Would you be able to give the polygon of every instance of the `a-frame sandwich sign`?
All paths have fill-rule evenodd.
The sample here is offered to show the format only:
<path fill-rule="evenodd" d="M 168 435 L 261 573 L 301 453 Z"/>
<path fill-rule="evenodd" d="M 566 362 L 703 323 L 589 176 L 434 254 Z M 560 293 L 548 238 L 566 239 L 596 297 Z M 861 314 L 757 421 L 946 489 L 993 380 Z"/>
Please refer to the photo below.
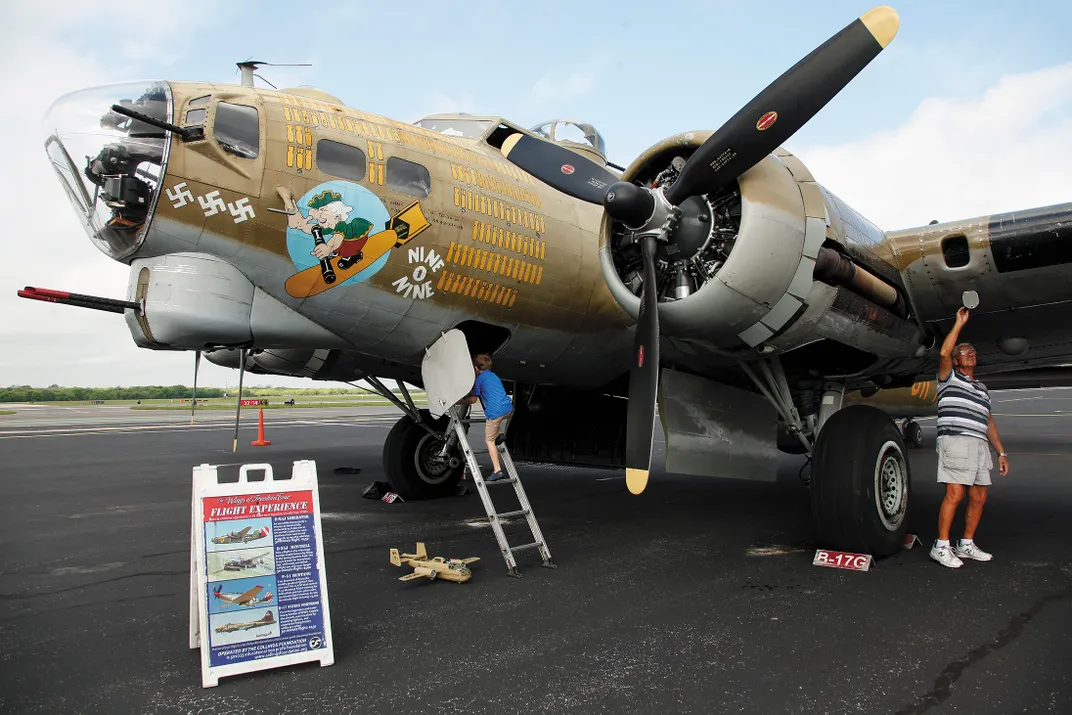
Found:
<path fill-rule="evenodd" d="M 271 464 L 242 465 L 237 482 L 220 483 L 216 466 L 204 464 L 194 468 L 191 513 L 190 648 L 201 648 L 203 687 L 215 687 L 221 677 L 318 660 L 322 666 L 333 665 L 334 657 L 323 548 L 317 476 L 315 461 L 295 461 L 291 479 L 275 479 Z M 249 473 L 265 472 L 264 481 L 249 481 Z"/>

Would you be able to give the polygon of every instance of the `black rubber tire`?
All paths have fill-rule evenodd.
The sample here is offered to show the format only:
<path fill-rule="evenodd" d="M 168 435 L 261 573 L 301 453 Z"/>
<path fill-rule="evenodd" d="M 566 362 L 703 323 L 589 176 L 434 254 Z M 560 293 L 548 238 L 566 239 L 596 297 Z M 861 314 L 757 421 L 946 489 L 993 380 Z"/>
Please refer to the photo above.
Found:
<path fill-rule="evenodd" d="M 460 462 L 456 468 L 446 467 L 444 471 L 433 478 L 425 471 L 418 467 L 418 450 L 425 451 L 432 448 L 435 442 L 429 433 L 407 416 L 403 416 L 392 428 L 385 439 L 383 451 L 383 464 L 385 475 L 394 490 L 405 500 L 417 500 L 454 495 L 465 468 L 464 455 L 457 449 L 455 455 Z M 419 410 L 425 423 L 438 431 L 445 429 L 449 421 L 446 416 L 434 421 L 427 410 Z"/>
<path fill-rule="evenodd" d="M 905 425 L 903 432 L 903 438 L 906 445 L 910 445 L 914 448 L 921 448 L 923 441 L 922 427 L 918 423 L 913 420 L 908 420 Z"/>
<path fill-rule="evenodd" d="M 878 558 L 890 555 L 903 547 L 911 488 L 911 468 L 900 429 L 887 414 L 872 406 L 852 405 L 837 411 L 824 425 L 815 444 L 811 488 L 813 519 L 820 548 L 870 554 Z M 880 473 L 880 466 L 886 469 L 901 469 L 901 490 L 892 492 L 893 513 L 885 516 L 876 495 Z"/>

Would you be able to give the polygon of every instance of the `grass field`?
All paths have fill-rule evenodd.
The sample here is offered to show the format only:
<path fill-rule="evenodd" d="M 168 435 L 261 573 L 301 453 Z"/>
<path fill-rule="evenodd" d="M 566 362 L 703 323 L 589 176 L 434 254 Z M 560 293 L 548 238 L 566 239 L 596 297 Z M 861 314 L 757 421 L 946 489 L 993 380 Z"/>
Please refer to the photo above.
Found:
<path fill-rule="evenodd" d="M 0 410 L 0 415 L 10 415 L 15 414 L 17 413 L 13 410 Z"/>

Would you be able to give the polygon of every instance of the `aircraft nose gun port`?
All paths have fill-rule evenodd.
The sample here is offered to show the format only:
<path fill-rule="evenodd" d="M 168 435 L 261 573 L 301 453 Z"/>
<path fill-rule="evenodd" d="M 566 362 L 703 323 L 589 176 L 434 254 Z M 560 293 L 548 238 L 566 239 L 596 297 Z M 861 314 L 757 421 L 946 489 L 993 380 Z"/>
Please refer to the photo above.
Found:
<path fill-rule="evenodd" d="M 889 310 L 901 318 L 907 318 L 907 304 L 900 292 L 893 286 L 852 262 L 849 258 L 832 249 L 823 247 L 819 250 L 813 275 L 815 279 L 833 286 L 841 286 Z"/>
<path fill-rule="evenodd" d="M 20 297 L 30 299 L 69 305 L 116 313 L 122 313 L 126 310 L 140 311 L 141 305 L 137 302 L 113 299 L 28 286 L 16 293 Z"/>

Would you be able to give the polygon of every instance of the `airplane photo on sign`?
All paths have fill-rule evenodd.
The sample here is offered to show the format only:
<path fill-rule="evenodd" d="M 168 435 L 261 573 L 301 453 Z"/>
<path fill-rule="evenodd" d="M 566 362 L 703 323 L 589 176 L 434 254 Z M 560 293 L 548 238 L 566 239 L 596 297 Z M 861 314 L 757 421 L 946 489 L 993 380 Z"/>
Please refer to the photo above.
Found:
<path fill-rule="evenodd" d="M 212 580 L 221 580 L 270 575 L 275 573 L 274 554 L 272 549 L 256 549 L 244 549 L 222 552 L 211 552 L 207 553 L 208 570 Z"/>
<path fill-rule="evenodd" d="M 249 546 L 266 547 L 272 547 L 274 543 L 271 532 L 272 524 L 271 518 L 260 518 L 230 521 L 214 521 L 205 523 L 206 537 L 206 550 L 211 551 L 231 551 Z"/>
<path fill-rule="evenodd" d="M 281 633 L 275 609 L 267 609 L 260 618 L 253 618 L 251 613 L 243 617 L 238 617 L 234 614 L 219 614 L 210 616 L 209 623 L 211 631 L 211 645 L 215 647 L 261 639 L 278 637 Z"/>
<path fill-rule="evenodd" d="M 276 599 L 277 588 L 275 576 L 234 580 L 223 583 L 208 583 L 209 613 L 226 612 L 251 608 L 274 603 Z"/>
<path fill-rule="evenodd" d="M 90 88 L 60 97 L 47 114 L 44 150 L 94 246 L 131 269 L 122 301 L 27 287 L 20 296 L 121 313 L 136 345 L 151 350 L 192 351 L 216 364 L 265 374 L 370 384 L 403 413 L 384 441 L 385 478 L 406 501 L 454 495 L 465 466 L 457 445 L 440 420 L 413 401 L 403 384 L 421 385 L 421 355 L 446 331 L 462 332 L 472 353 L 490 354 L 516 405 L 506 442 L 515 462 L 549 462 L 622 472 L 631 494 L 671 489 L 650 477 L 656 417 L 666 438 L 665 473 L 774 481 L 780 454 L 808 455 L 815 540 L 822 548 L 884 556 L 902 548 L 910 503 L 911 465 L 904 435 L 890 413 L 927 409 L 909 389 L 936 374 L 939 348 L 967 289 L 983 297 L 970 322 L 982 378 L 1035 379 L 1041 386 L 1072 383 L 1060 367 L 1072 361 L 1066 326 L 1072 317 L 1071 203 L 892 229 L 879 228 L 824 186 L 784 144 L 853 81 L 874 81 L 869 65 L 893 41 L 901 23 L 896 10 L 877 6 L 853 20 L 728 117 L 710 117 L 710 129 L 657 137 L 625 166 L 614 165 L 601 132 L 588 122 L 557 118 L 528 128 L 502 116 L 444 113 L 409 123 L 349 105 L 321 89 L 255 87 L 255 62 L 240 63 L 241 84 L 163 80 Z M 398 381 L 400 398 L 385 382 Z"/>

